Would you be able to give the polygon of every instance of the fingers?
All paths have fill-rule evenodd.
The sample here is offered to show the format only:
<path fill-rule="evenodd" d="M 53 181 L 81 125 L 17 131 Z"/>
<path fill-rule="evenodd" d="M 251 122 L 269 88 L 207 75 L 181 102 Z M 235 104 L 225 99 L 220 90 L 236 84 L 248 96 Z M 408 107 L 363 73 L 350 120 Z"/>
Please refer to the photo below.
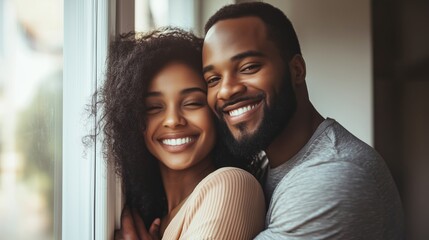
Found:
<path fill-rule="evenodd" d="M 116 231 L 115 232 L 115 240 L 156 240 L 160 239 L 159 237 L 159 233 L 160 219 L 155 219 L 150 228 L 150 231 L 148 232 L 143 221 L 138 212 L 134 210 L 130 210 L 128 207 L 124 207 L 121 216 L 121 229 Z"/>
<path fill-rule="evenodd" d="M 118 237 L 122 237 L 117 239 L 130 240 L 137 240 L 139 239 L 137 233 L 136 228 L 134 224 L 133 217 L 128 207 L 125 207 L 122 212 L 121 217 L 121 229 L 119 234 L 118 232 Z M 115 240 L 116 238 L 116 232 L 115 234 Z"/>
<path fill-rule="evenodd" d="M 115 230 L 114 235 L 114 240 L 124 240 L 123 233 L 122 235 L 122 230 Z"/>
<path fill-rule="evenodd" d="M 161 222 L 159 218 L 156 218 L 153 222 L 149 230 L 149 234 L 155 239 L 160 239 L 159 235 L 160 225 Z"/>
<path fill-rule="evenodd" d="M 138 213 L 137 211 L 133 210 L 132 212 L 132 216 L 134 220 L 135 228 L 137 229 L 138 235 L 140 238 L 141 239 L 150 239 L 149 236 L 149 234 L 142 219 Z"/>

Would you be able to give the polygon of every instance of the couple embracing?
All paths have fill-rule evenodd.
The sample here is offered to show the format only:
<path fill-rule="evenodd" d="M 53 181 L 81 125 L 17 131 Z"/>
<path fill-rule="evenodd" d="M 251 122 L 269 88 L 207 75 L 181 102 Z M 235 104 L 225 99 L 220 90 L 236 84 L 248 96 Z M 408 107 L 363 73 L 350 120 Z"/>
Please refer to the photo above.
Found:
<path fill-rule="evenodd" d="M 121 221 L 122 225 L 115 235 L 116 239 L 404 239 L 402 208 L 397 189 L 383 160 L 374 149 L 355 137 L 333 119 L 321 117 L 310 101 L 305 79 L 306 69 L 295 30 L 287 17 L 278 9 L 266 3 L 254 2 L 228 5 L 222 8 L 209 19 L 205 26 L 205 36 L 203 40 L 178 28 L 164 28 L 140 35 L 132 33 L 119 37 L 110 46 L 106 84 L 98 92 L 100 100 L 97 104 L 103 107 L 101 125 L 105 135 L 104 145 L 110 162 L 122 179 L 126 202 Z"/>

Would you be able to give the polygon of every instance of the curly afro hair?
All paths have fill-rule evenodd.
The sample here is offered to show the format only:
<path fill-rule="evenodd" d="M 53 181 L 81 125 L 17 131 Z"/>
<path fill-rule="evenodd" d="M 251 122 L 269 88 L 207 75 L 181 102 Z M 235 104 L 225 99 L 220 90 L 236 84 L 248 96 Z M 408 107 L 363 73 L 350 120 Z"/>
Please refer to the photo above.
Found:
<path fill-rule="evenodd" d="M 203 40 L 188 32 L 177 28 L 168 27 L 155 30 L 144 34 L 131 32 L 120 36 L 111 43 L 107 60 L 107 69 L 105 82 L 94 95 L 94 100 L 91 106 L 93 115 L 100 114 L 96 129 L 96 133 L 91 136 L 93 140 L 101 131 L 104 135 L 103 142 L 103 151 L 108 163 L 114 167 L 116 173 L 121 177 L 123 189 L 126 197 L 126 204 L 130 207 L 139 211 L 147 227 L 152 223 L 155 218 L 164 216 L 167 212 L 167 204 L 157 159 L 150 154 L 145 145 L 143 134 L 145 118 L 144 111 L 144 98 L 151 80 L 155 75 L 171 62 L 177 62 L 184 63 L 200 75 L 203 82 L 201 57 Z M 233 166 L 242 167 L 240 161 L 231 162 L 232 157 L 222 142 L 218 141 L 213 152 L 214 163 L 217 167 L 226 166 Z"/>

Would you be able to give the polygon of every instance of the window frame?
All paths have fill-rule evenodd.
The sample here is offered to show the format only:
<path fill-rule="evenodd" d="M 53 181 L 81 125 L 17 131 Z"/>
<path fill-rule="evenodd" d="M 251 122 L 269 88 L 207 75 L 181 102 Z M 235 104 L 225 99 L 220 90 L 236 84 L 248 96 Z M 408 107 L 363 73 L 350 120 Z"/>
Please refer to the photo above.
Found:
<path fill-rule="evenodd" d="M 82 239 L 113 239 L 114 217 L 121 200 L 116 197 L 118 191 L 117 188 L 116 177 L 108 167 L 103 157 L 101 146 L 102 136 L 98 136 L 94 144 L 86 148 L 82 141 L 84 136 L 88 135 L 95 126 L 97 116 L 88 118 L 90 112 L 86 110 L 91 101 L 92 93 L 103 83 L 107 51 L 110 40 L 115 34 L 116 0 L 64 0 L 64 45 L 63 100 L 63 151 L 62 174 L 62 202 L 60 217 L 61 223 L 56 223 L 61 226 L 61 230 L 56 229 L 55 238 L 67 240 Z"/>

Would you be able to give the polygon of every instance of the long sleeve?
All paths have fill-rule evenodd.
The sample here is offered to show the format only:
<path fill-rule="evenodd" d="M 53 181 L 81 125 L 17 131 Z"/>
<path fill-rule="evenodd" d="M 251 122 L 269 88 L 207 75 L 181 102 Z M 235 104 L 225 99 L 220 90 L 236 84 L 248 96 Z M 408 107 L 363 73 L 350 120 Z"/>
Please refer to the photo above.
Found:
<path fill-rule="evenodd" d="M 262 189 L 257 180 L 250 174 L 243 170 L 234 168 L 227 167 L 216 171 L 208 176 L 198 185 L 190 196 L 183 210 L 183 215 L 179 215 L 177 220 L 170 223 L 177 226 L 170 226 L 176 229 L 181 226 L 179 239 L 244 239 L 251 239 L 257 235 L 264 227 L 265 212 L 265 202 Z M 176 239 L 165 234 L 163 239 Z M 179 220 L 183 217 L 183 221 Z"/>

